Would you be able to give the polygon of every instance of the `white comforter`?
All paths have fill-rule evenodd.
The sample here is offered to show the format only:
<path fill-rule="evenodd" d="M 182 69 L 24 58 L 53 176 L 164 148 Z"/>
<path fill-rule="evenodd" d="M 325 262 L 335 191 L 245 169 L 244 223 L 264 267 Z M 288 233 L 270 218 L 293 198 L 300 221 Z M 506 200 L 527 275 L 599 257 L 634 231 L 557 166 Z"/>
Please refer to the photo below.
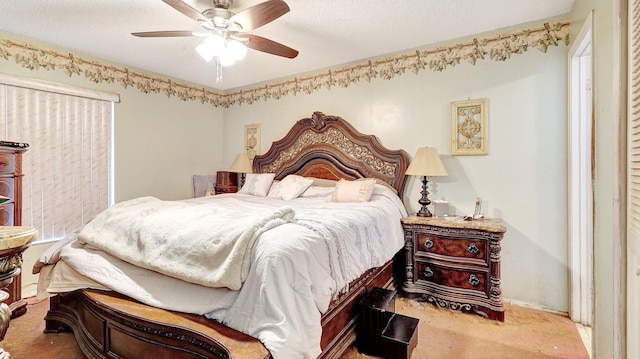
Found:
<path fill-rule="evenodd" d="M 291 207 L 269 208 L 262 208 L 247 212 L 238 210 L 234 204 L 220 201 L 210 201 L 206 203 L 198 203 L 182 201 L 162 201 L 153 197 L 141 197 L 114 205 L 96 216 L 78 234 L 78 241 L 103 251 L 132 264 L 193 283 L 211 287 L 225 287 L 235 290 L 239 290 L 247 276 L 250 266 L 250 252 L 256 239 L 261 233 L 292 220 L 295 213 Z"/>
<path fill-rule="evenodd" d="M 242 289 L 237 291 L 224 288 L 211 288 L 187 282 L 132 265 L 94 248 L 83 245 L 71 237 L 42 256 L 40 261 L 58 264 L 43 268 L 40 276 L 39 295 L 48 295 L 87 287 L 117 291 L 147 304 L 171 310 L 202 314 L 261 340 L 275 358 L 315 358 L 320 354 L 321 316 L 327 309 L 332 298 L 367 269 L 379 266 L 391 259 L 404 243 L 400 219 L 407 215 L 404 206 L 395 193 L 383 186 L 376 185 L 371 201 L 363 203 L 330 203 L 331 189 L 313 187 L 298 199 L 287 201 L 261 198 L 245 195 L 222 195 L 192 199 L 187 202 L 200 203 L 217 202 L 231 204 L 239 210 L 248 212 L 260 209 L 290 207 L 296 212 L 293 220 L 264 232 L 256 240 L 251 251 L 252 264 Z"/>

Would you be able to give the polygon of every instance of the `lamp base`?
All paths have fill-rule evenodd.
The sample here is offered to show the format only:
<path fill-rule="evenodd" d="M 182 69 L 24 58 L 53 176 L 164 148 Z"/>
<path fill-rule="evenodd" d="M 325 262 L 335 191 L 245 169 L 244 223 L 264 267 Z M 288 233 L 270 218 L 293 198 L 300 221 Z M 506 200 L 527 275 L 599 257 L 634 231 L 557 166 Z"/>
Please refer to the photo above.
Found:
<path fill-rule="evenodd" d="M 422 186 L 422 190 L 421 192 L 422 196 L 418 201 L 421 206 L 421 209 L 417 212 L 417 216 L 424 217 L 432 217 L 432 214 L 427 207 L 431 202 L 428 198 L 427 182 L 427 177 L 423 175 Z"/>
<path fill-rule="evenodd" d="M 416 214 L 417 216 L 422 217 L 432 217 L 433 215 L 426 206 L 423 206 Z"/>

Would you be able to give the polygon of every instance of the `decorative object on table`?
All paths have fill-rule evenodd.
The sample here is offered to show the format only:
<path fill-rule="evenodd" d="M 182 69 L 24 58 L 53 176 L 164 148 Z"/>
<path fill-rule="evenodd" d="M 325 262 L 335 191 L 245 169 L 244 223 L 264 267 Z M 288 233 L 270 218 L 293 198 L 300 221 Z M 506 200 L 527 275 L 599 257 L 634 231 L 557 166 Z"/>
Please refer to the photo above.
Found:
<path fill-rule="evenodd" d="M 452 136 L 451 141 L 452 146 L 451 151 L 451 155 L 484 155 L 488 153 L 488 99 L 478 99 L 476 100 L 471 100 L 452 102 L 451 113 L 452 118 L 451 127 L 451 132 Z"/>
<path fill-rule="evenodd" d="M 427 206 L 432 202 L 428 199 L 427 176 L 447 176 L 448 174 L 435 148 L 431 147 L 420 147 L 411 162 L 406 172 L 406 175 L 422 176 L 422 197 L 418 201 L 422 208 L 417 213 L 418 216 L 425 217 L 431 217 L 432 215 Z"/>
<path fill-rule="evenodd" d="M 29 144 L 27 143 L 18 142 L 8 141 L 0 141 L 0 146 L 4 146 L 11 147 L 21 148 L 25 149 L 29 147 Z"/>
<path fill-rule="evenodd" d="M 406 272 L 402 290 L 404 296 L 436 304 L 439 307 L 475 313 L 491 320 L 504 321 L 504 308 L 502 298 L 500 268 L 501 244 L 506 228 L 501 219 L 485 219 L 471 222 L 455 217 L 446 218 L 409 216 L 401 220 L 405 234 Z"/>
<path fill-rule="evenodd" d="M 11 296 L 4 289 L 9 286 L 20 273 L 23 261 L 22 254 L 29 246 L 38 233 L 34 228 L 18 226 L 0 226 L 0 341 L 4 339 L 7 330 L 9 326 L 9 322 L 12 315 L 12 309 L 4 302 Z M 7 359 L 11 356 L 0 347 L 0 359 Z"/>
<path fill-rule="evenodd" d="M 253 159 L 260 151 L 260 124 L 253 124 L 249 125 L 245 125 L 245 151 L 250 160 L 254 160 Z"/>
<path fill-rule="evenodd" d="M 481 214 L 481 208 L 482 202 L 481 198 L 477 197 L 474 209 L 474 213 L 471 215 L 467 215 L 462 218 L 467 221 L 483 219 L 484 217 L 485 216 Z"/>
<path fill-rule="evenodd" d="M 211 196 L 215 195 L 215 189 L 206 189 L 204 195 L 205 196 Z"/>
<path fill-rule="evenodd" d="M 0 195 L 0 204 L 7 202 L 11 200 L 11 198 L 3 195 Z"/>
<path fill-rule="evenodd" d="M 216 173 L 215 194 L 235 193 L 239 190 L 238 181 L 238 174 L 234 172 L 226 171 L 219 171 Z"/>
<path fill-rule="evenodd" d="M 230 172 L 239 173 L 240 175 L 240 187 L 242 187 L 244 183 L 245 175 L 247 173 L 253 173 L 252 166 L 252 161 L 246 153 L 242 153 L 237 155 L 232 164 L 229 170 Z"/>
<path fill-rule="evenodd" d="M 444 200 L 435 200 L 431 202 L 433 202 L 434 212 L 433 210 L 433 215 L 437 217 L 444 217 L 449 215 L 449 202 Z"/>

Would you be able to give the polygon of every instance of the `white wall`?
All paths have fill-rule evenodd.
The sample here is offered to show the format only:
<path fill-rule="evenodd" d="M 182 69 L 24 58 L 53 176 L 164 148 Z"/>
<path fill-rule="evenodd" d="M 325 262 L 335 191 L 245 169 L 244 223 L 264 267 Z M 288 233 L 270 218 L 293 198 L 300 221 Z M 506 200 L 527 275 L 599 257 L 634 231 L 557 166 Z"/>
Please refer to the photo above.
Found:
<path fill-rule="evenodd" d="M 271 142 L 282 137 L 296 120 L 309 116 L 315 111 L 341 116 L 363 133 L 377 135 L 385 146 L 392 149 L 404 148 L 412 157 L 419 146 L 431 146 L 437 148 L 449 173 L 447 177 L 431 179 L 430 199 L 443 197 L 449 200 L 457 214 L 472 213 L 476 197 L 483 198 L 483 211 L 486 216 L 503 218 L 508 229 L 503 243 L 502 256 L 502 282 L 504 298 L 562 312 L 568 312 L 568 290 L 566 206 L 567 157 L 566 63 L 567 47 L 549 48 L 547 55 L 534 49 L 505 62 L 481 61 L 475 66 L 465 63 L 439 73 L 424 71 L 417 75 L 409 73 L 391 80 L 375 80 L 370 83 L 362 82 L 347 88 L 337 87 L 308 95 L 300 94 L 270 101 L 232 107 L 224 111 L 224 162 L 230 164 L 236 154 L 242 151 L 244 124 L 261 123 L 262 152 L 266 151 Z M 485 156 L 450 156 L 450 102 L 469 99 L 489 98 L 489 154 Z M 406 187 L 405 204 L 412 213 L 417 210 L 421 183 L 412 177 Z"/>

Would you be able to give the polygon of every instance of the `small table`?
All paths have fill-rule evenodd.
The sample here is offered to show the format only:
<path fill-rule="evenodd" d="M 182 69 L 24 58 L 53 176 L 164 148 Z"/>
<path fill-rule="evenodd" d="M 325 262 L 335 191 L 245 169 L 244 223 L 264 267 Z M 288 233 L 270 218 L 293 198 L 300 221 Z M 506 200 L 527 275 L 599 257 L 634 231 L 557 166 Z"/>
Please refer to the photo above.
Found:
<path fill-rule="evenodd" d="M 466 221 L 458 217 L 419 217 L 414 215 L 402 219 L 405 236 L 406 264 L 403 293 L 406 297 L 424 300 L 449 309 L 473 312 L 489 319 L 504 321 L 504 309 L 501 292 L 500 263 L 501 242 L 506 229 L 501 219 L 485 219 Z"/>
<path fill-rule="evenodd" d="M 4 289 L 12 283 L 14 278 L 21 272 L 22 261 L 22 254 L 29 246 L 32 240 L 37 236 L 38 232 L 34 228 L 21 226 L 0 226 L 0 290 L 0 320 L 0 341 L 4 339 L 12 313 L 10 307 L 3 302 L 9 298 L 9 294 Z M 0 359 L 9 358 L 9 353 L 0 347 Z"/>

